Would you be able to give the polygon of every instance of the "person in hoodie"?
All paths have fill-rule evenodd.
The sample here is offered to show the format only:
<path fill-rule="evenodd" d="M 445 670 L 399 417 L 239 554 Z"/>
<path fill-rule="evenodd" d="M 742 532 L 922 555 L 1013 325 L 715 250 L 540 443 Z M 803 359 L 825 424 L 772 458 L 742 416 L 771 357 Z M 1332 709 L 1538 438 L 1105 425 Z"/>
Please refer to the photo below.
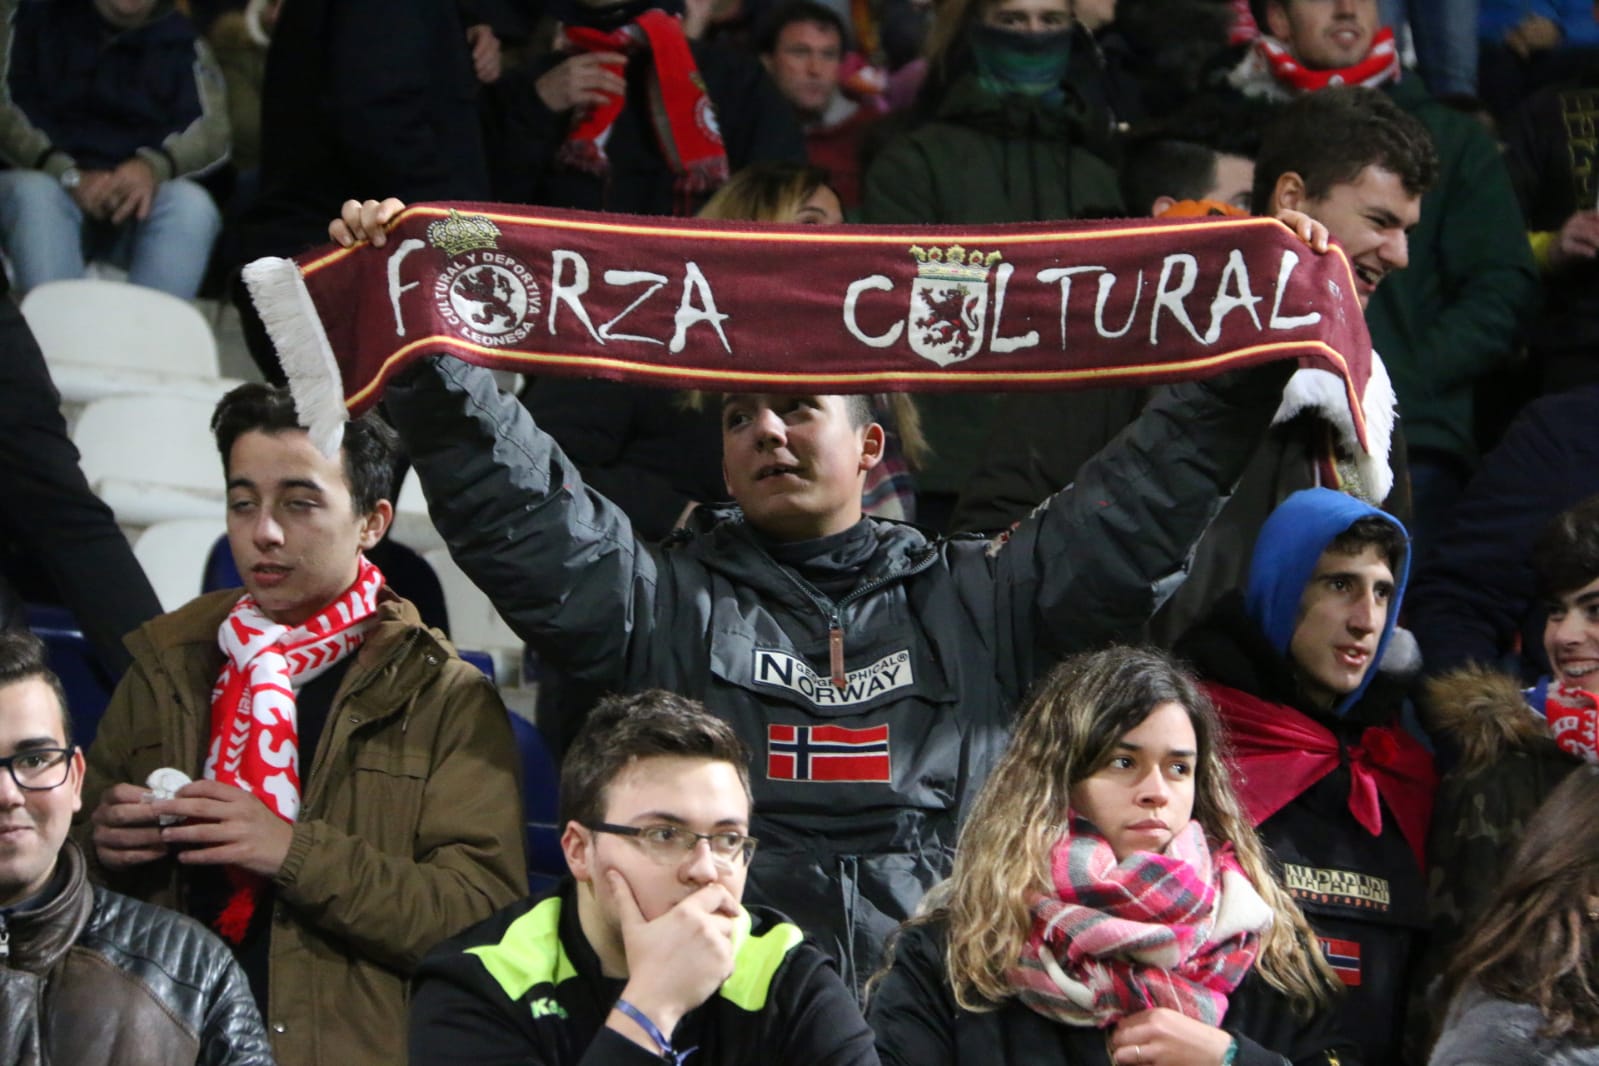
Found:
<path fill-rule="evenodd" d="M 1398 520 L 1347 494 L 1315 487 L 1289 496 L 1270 516 L 1257 539 L 1245 592 L 1221 600 L 1210 616 L 1178 643 L 1178 651 L 1199 669 L 1228 733 L 1242 803 L 1347 990 L 1339 1015 L 1342 1031 L 1360 1045 L 1367 1064 L 1400 1063 L 1406 993 L 1425 927 L 1423 852 L 1435 778 L 1431 754 L 1401 723 L 1407 686 L 1391 672 L 1377 669 L 1392 644 L 1409 565 L 1409 538 Z"/>

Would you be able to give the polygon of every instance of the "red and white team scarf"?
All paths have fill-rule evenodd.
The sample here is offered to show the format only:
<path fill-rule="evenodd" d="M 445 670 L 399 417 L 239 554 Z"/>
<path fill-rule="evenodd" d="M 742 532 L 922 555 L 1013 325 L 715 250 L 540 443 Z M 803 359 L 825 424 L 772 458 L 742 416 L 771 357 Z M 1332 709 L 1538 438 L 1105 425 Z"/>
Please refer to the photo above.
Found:
<path fill-rule="evenodd" d="M 650 121 L 663 155 L 676 176 L 679 214 L 690 214 L 697 206 L 696 200 L 720 187 L 728 179 L 729 166 L 715 110 L 678 19 L 653 8 L 625 26 L 610 32 L 572 25 L 564 30 L 565 47 L 574 52 L 616 51 L 631 56 L 648 53 L 643 61 L 651 63 L 649 85 Z M 556 158 L 565 166 L 604 177 L 610 169 L 604 146 L 624 104 L 624 96 L 618 95 L 592 108 L 577 121 Z M 624 76 L 624 67 L 615 67 L 616 74 Z"/>
<path fill-rule="evenodd" d="M 385 581 L 382 572 L 362 556 L 354 583 L 337 599 L 300 626 L 280 626 L 265 615 L 248 592 L 237 601 L 219 628 L 218 641 L 226 659 L 211 697 L 211 736 L 202 776 L 253 794 L 286 823 L 295 821 L 301 802 L 296 690 L 358 650 L 373 622 L 378 593 Z M 249 926 L 259 888 L 259 878 L 230 867 L 226 873 L 234 890 L 217 921 L 217 930 L 234 943 L 241 942 Z"/>
<path fill-rule="evenodd" d="M 1019 1000 L 1043 1016 L 1068 1025 L 1106 1027 L 1126 1016 L 1152 1007 L 1166 1007 L 1213 1026 L 1224 1019 L 1229 995 L 1245 977 L 1257 954 L 1260 934 L 1272 924 L 1273 915 L 1227 849 L 1212 854 L 1199 823 L 1192 822 L 1174 837 L 1164 853 L 1140 852 L 1119 863 L 1108 841 L 1086 820 L 1072 814 L 1069 829 L 1053 849 L 1051 870 L 1056 894 L 1033 901 L 1034 928 L 1021 958 L 1008 977 Z"/>
<path fill-rule="evenodd" d="M 1599 763 L 1599 698 L 1589 691 L 1575 687 L 1553 686 L 1547 691 L 1544 712 L 1556 745 L 1569 754 L 1591 763 Z"/>
<path fill-rule="evenodd" d="M 1376 88 L 1400 78 L 1401 65 L 1392 30 L 1385 26 L 1375 34 L 1371 48 L 1363 59 L 1345 68 L 1313 70 L 1300 65 L 1283 42 L 1268 35 L 1261 36 L 1255 43 L 1257 53 L 1275 78 L 1286 87 L 1296 92 L 1311 92 L 1334 86 L 1358 86 Z"/>

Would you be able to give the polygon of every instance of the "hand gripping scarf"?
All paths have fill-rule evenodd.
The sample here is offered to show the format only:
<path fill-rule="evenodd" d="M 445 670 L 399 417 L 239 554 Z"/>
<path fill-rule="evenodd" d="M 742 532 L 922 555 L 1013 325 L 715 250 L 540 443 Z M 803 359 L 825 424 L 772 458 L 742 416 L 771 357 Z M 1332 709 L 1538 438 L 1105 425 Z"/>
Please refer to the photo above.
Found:
<path fill-rule="evenodd" d="M 1072 814 L 1069 828 L 1053 849 L 1051 871 L 1056 895 L 1033 902 L 1034 927 L 1021 959 L 1008 976 L 1017 997 L 1034 1011 L 1063 1024 L 1106 1028 L 1128 1015 L 1153 1007 L 1166 1007 L 1215 1027 L 1224 1019 L 1230 994 L 1245 977 L 1257 954 L 1260 934 L 1272 924 L 1273 915 L 1226 849 L 1213 855 L 1198 822 L 1192 822 L 1174 837 L 1164 853 L 1139 852 L 1119 863 L 1109 843 L 1087 820 Z"/>
<path fill-rule="evenodd" d="M 1231 767 L 1237 771 L 1235 789 L 1252 825 L 1258 826 L 1347 760 L 1351 777 L 1348 809 L 1355 820 L 1374 837 L 1383 831 L 1382 802 L 1386 802 L 1421 869 L 1425 869 L 1426 841 L 1437 778 L 1431 753 L 1399 725 L 1366 728 L 1358 743 L 1345 749 L 1330 729 L 1290 706 L 1268 702 L 1227 686 L 1205 684 L 1228 733 Z"/>
<path fill-rule="evenodd" d="M 999 226 L 816 226 L 651 218 L 487 204 L 419 204 L 395 218 L 383 248 L 319 249 L 296 259 L 261 259 L 246 267 L 244 276 L 289 378 L 298 410 L 319 449 L 335 455 L 345 419 L 374 406 L 388 380 L 415 359 L 444 353 L 493 369 L 730 392 L 842 393 L 1000 391 L 1159 383 L 1200 378 L 1281 358 L 1330 371 L 1349 408 L 1357 444 L 1368 451 L 1363 399 L 1372 376 L 1370 341 L 1348 262 L 1339 249 L 1317 256 L 1278 221 L 1262 218 L 1029 223 Z"/>
<path fill-rule="evenodd" d="M 650 124 L 662 153 L 676 177 L 680 215 L 691 213 L 697 199 L 721 186 L 728 178 L 729 166 L 714 109 L 678 19 L 653 8 L 641 14 L 637 20 L 610 32 L 577 25 L 564 29 L 566 46 L 577 52 L 617 51 L 630 56 L 648 53 Z M 612 127 L 624 107 L 625 97 L 618 94 L 580 117 L 556 156 L 562 165 L 604 177 L 610 171 L 605 146 Z"/>
<path fill-rule="evenodd" d="M 1293 57 L 1287 45 L 1273 37 L 1261 36 L 1255 44 L 1257 54 L 1278 81 L 1295 92 L 1311 92 L 1333 86 L 1360 86 L 1374 88 L 1399 79 L 1401 67 L 1392 29 L 1383 26 L 1374 36 L 1372 45 L 1366 56 L 1350 66 L 1336 69 L 1310 69 L 1303 66 Z"/>
<path fill-rule="evenodd" d="M 296 690 L 358 650 L 373 622 L 378 593 L 385 581 L 380 570 L 361 556 L 356 581 L 341 596 L 300 626 L 288 627 L 271 621 L 247 592 L 235 604 L 219 628 L 218 642 L 226 658 L 212 695 L 211 737 L 202 776 L 256 795 L 275 815 L 292 824 L 301 803 Z M 232 893 L 216 921 L 218 932 L 235 944 L 242 942 L 252 919 L 263 879 L 230 866 L 226 870 Z"/>

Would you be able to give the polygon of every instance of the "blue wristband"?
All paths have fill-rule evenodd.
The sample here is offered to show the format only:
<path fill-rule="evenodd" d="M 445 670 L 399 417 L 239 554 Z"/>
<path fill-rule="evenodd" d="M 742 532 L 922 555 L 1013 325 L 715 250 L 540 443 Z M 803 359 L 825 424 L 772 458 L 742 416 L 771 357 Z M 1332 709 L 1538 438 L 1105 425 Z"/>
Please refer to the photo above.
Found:
<path fill-rule="evenodd" d="M 681 1052 L 676 1051 L 671 1042 L 651 1020 L 639 1009 L 624 999 L 618 998 L 614 1005 L 616 1009 L 638 1024 L 657 1045 L 663 1059 L 672 1062 L 677 1066 L 681 1066 L 689 1055 L 697 1051 L 697 1047 L 689 1048 Z"/>

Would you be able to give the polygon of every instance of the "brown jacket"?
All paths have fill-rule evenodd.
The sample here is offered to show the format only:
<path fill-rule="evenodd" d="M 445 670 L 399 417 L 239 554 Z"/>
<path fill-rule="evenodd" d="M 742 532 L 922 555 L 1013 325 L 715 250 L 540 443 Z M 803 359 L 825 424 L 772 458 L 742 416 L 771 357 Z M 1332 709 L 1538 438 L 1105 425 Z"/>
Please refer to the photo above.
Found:
<path fill-rule="evenodd" d="M 283 1066 L 351 1066 L 405 1062 L 408 976 L 430 947 L 527 893 L 516 749 L 506 711 L 494 687 L 438 634 L 423 627 L 413 606 L 384 589 L 375 626 L 342 681 L 311 765 L 309 784 L 286 860 L 274 880 L 276 906 L 270 953 L 268 1025 L 276 1055 Z M 198 779 L 209 737 L 210 695 L 223 662 L 216 631 L 240 593 L 232 590 L 208 594 L 141 627 L 126 640 L 135 662 L 114 694 L 89 755 L 79 838 L 88 843 L 87 817 L 104 789 L 119 782 L 140 783 L 156 768 L 173 765 Z M 184 909 L 187 885 L 176 864 L 165 861 L 112 876 L 96 866 L 95 876 L 120 892 Z"/>

